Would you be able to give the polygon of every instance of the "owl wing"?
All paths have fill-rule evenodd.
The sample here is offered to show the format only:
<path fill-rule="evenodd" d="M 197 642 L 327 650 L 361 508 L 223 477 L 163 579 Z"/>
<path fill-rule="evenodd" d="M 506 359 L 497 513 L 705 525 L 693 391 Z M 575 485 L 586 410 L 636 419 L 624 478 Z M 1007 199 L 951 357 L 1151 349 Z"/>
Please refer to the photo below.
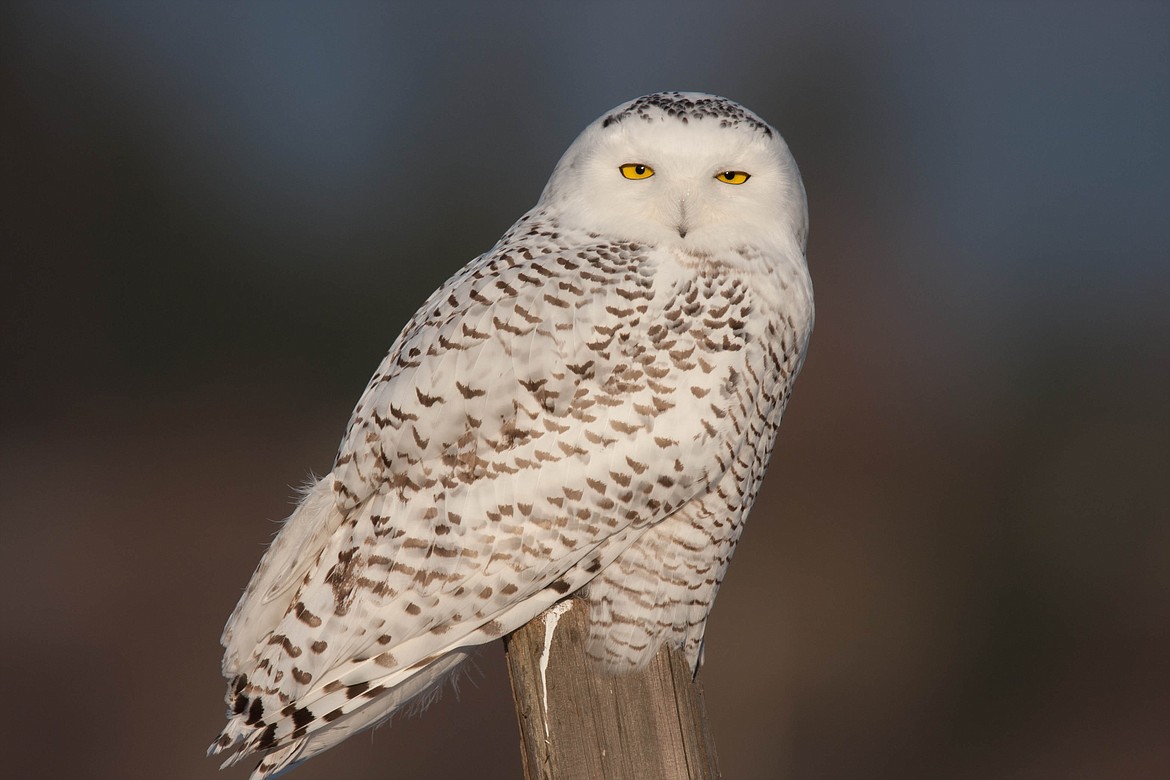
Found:
<path fill-rule="evenodd" d="M 568 253 L 496 250 L 472 263 L 431 297 L 392 348 L 356 408 L 329 481 L 341 522 L 324 541 L 275 627 L 251 651 L 252 663 L 232 708 L 238 713 L 219 743 L 244 742 L 242 752 L 284 747 L 401 685 L 446 654 L 512 632 L 564 595 L 582 587 L 647 529 L 717 483 L 736 458 L 743 438 L 744 394 L 727 388 L 746 381 L 741 345 L 710 323 L 694 323 L 685 311 L 694 301 L 683 275 L 674 277 L 634 245 L 597 245 Z"/>

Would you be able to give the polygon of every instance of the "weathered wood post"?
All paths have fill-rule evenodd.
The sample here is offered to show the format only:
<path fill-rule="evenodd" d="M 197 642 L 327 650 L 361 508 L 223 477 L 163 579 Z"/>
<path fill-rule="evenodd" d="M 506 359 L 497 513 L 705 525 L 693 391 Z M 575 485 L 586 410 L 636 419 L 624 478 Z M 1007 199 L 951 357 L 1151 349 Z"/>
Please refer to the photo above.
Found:
<path fill-rule="evenodd" d="M 589 663 L 584 650 L 587 634 L 587 604 L 571 598 L 551 608 L 506 639 L 506 652 L 520 729 L 525 780 L 708 780 L 719 777 L 714 743 L 708 727 L 701 685 L 694 679 L 680 650 L 663 648 L 643 672 L 616 676 L 606 675 Z"/>

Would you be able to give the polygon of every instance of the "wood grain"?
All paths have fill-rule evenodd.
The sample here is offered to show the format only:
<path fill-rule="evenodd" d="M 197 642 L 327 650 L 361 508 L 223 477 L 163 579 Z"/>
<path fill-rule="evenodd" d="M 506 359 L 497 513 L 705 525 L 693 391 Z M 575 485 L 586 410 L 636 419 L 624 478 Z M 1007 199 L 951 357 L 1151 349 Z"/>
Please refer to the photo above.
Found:
<path fill-rule="evenodd" d="M 584 647 L 588 635 L 586 603 L 570 598 L 567 611 L 558 618 L 546 612 L 504 640 L 521 736 L 525 780 L 706 780 L 720 777 L 714 743 L 708 727 L 701 686 L 693 677 L 680 649 L 663 647 L 644 671 L 621 675 L 608 675 L 587 660 Z M 545 646 L 548 619 L 556 620 L 544 678 L 547 685 L 547 713 L 540 665 Z"/>

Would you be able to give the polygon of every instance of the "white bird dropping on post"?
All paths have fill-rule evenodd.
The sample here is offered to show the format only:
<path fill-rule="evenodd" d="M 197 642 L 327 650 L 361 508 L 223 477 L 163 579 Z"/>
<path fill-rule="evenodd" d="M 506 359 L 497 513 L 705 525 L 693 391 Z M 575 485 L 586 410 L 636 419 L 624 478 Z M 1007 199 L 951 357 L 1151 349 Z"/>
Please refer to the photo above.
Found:
<path fill-rule="evenodd" d="M 516 630 L 548 607 L 588 586 L 590 657 L 614 672 L 642 668 L 665 642 L 681 646 L 695 668 L 707 616 L 759 486 L 813 326 L 813 298 L 805 258 L 807 207 L 798 168 L 779 133 L 739 104 L 709 94 L 667 92 L 641 97 L 616 108 L 588 126 L 564 154 L 538 202 L 489 251 L 472 261 L 431 296 L 399 335 L 357 404 L 332 471 L 310 488 L 267 551 L 222 634 L 229 722 L 209 752 L 237 751 L 227 763 L 258 754 L 257 780 L 295 765 L 435 692 L 475 647 Z"/>

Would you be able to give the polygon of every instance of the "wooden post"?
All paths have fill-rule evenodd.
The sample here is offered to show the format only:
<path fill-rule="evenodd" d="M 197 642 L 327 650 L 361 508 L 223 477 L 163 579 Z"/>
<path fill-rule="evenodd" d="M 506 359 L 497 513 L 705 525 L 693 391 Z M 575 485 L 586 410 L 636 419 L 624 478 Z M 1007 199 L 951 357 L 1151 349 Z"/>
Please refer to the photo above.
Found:
<path fill-rule="evenodd" d="M 606 675 L 586 659 L 587 604 L 570 598 L 539 616 L 504 641 L 519 724 L 525 780 L 711 780 L 719 777 L 714 743 L 708 727 L 702 692 L 680 650 L 662 648 L 644 671 L 622 675 Z"/>

